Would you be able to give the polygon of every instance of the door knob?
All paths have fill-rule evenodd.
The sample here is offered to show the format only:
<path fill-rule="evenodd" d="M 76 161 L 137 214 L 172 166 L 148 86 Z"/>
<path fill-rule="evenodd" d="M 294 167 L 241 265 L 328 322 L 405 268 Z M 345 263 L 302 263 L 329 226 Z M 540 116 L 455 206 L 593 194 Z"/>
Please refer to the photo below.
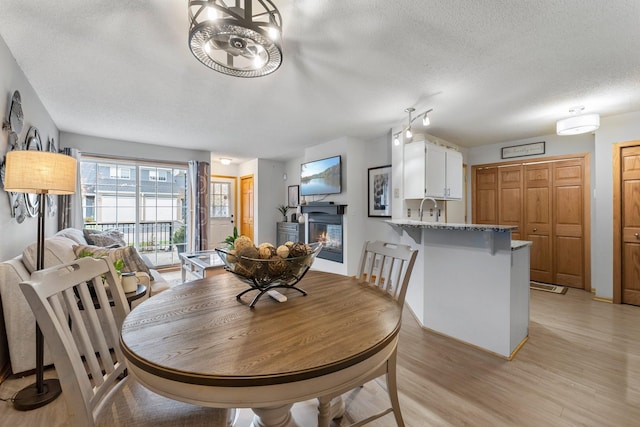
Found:
<path fill-rule="evenodd" d="M 534 227 L 533 232 L 536 232 L 537 230 L 537 228 L 535 228 Z"/>
<path fill-rule="evenodd" d="M 639 239 L 640 238 L 640 234 L 636 232 L 634 235 L 636 238 L 637 239 Z"/>

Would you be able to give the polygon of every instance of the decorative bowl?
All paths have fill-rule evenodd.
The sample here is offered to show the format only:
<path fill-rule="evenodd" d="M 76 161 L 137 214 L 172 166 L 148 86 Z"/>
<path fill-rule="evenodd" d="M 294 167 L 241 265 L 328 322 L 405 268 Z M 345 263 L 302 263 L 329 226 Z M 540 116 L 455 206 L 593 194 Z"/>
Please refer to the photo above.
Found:
<path fill-rule="evenodd" d="M 286 287 L 295 285 L 304 275 L 313 263 L 317 255 L 323 247 L 322 243 L 313 243 L 307 245 L 310 249 L 306 255 L 295 257 L 282 258 L 278 257 L 267 259 L 251 258 L 232 254 L 228 248 L 215 248 L 216 251 L 225 264 L 225 269 L 239 276 L 250 284 L 254 288 L 262 289 L 274 287 L 278 284 L 278 287 Z"/>

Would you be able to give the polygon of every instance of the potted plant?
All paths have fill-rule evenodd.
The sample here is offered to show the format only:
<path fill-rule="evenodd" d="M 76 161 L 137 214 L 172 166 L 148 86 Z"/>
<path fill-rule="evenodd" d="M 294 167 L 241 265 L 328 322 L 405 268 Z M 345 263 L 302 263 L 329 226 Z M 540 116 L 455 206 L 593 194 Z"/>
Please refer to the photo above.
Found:
<path fill-rule="evenodd" d="M 277 209 L 283 216 L 283 222 L 287 222 L 287 213 L 289 209 L 290 208 L 286 205 L 279 205 L 277 208 Z"/>
<path fill-rule="evenodd" d="M 233 234 L 226 237 L 223 243 L 227 244 L 228 249 L 234 249 L 234 245 L 235 241 L 239 236 L 238 232 L 237 227 L 233 227 Z"/>
<path fill-rule="evenodd" d="M 172 242 L 176 249 L 179 255 L 185 251 L 186 231 L 185 225 L 181 225 L 174 233 L 172 238 Z"/>

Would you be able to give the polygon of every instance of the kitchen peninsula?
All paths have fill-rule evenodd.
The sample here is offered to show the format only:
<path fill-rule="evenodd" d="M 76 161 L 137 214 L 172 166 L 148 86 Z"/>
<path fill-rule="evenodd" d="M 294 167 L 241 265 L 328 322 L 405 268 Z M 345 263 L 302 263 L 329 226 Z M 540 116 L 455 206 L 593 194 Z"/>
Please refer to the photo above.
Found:
<path fill-rule="evenodd" d="M 402 243 L 421 246 L 406 297 L 407 303 L 423 327 L 472 345 L 510 360 L 528 339 L 529 307 L 529 248 L 531 242 L 511 240 L 511 231 L 517 227 L 479 224 L 459 224 L 426 222 L 411 220 L 387 220 L 389 224 L 400 234 Z"/>

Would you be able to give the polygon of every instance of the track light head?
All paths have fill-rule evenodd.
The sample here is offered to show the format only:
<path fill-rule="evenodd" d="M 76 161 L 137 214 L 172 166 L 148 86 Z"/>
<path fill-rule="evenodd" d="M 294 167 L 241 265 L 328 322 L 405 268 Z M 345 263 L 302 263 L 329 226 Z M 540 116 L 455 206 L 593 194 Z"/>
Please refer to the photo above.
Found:
<path fill-rule="evenodd" d="M 411 139 L 413 136 L 411 127 L 410 126 L 406 129 L 405 133 L 405 137 L 408 139 Z"/>

